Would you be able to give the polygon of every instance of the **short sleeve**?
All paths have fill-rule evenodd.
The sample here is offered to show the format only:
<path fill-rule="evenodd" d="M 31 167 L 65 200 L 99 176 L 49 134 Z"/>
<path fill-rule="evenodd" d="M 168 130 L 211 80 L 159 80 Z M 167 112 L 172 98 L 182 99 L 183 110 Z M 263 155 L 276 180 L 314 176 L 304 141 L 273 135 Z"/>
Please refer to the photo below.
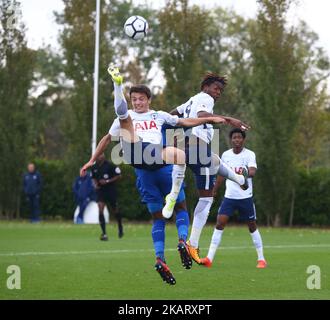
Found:
<path fill-rule="evenodd" d="M 177 116 L 170 115 L 169 113 L 162 111 L 157 112 L 159 113 L 159 114 L 166 124 L 168 124 L 172 126 L 176 126 L 179 120 L 179 117 Z"/>
<path fill-rule="evenodd" d="M 188 104 L 186 103 L 184 104 L 183 104 L 177 107 L 176 109 L 178 113 L 183 115 L 185 110 L 185 106 Z"/>
<path fill-rule="evenodd" d="M 256 157 L 255 153 L 251 151 L 250 152 L 249 154 L 248 167 L 252 167 L 257 168 Z"/>
<path fill-rule="evenodd" d="M 196 109 L 196 113 L 203 111 L 211 113 L 213 113 L 214 101 L 214 99 L 210 96 L 206 94 L 198 98 L 198 101 L 196 101 L 197 104 Z"/>
<path fill-rule="evenodd" d="M 224 157 L 225 153 L 224 152 L 221 156 L 221 160 L 224 161 Z"/>
<path fill-rule="evenodd" d="M 120 123 L 118 118 L 116 118 L 113 122 L 109 130 L 109 134 L 114 137 L 119 137 L 120 135 Z"/>

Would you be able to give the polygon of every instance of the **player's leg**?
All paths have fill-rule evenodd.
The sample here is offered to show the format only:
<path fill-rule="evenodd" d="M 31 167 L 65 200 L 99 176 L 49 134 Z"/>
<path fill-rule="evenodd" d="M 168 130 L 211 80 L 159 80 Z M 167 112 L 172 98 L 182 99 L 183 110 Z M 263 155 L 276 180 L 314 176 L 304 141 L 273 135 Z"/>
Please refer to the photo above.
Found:
<path fill-rule="evenodd" d="M 99 199 L 98 201 L 99 215 L 99 222 L 102 232 L 101 237 L 100 235 L 100 240 L 105 241 L 109 240 L 106 232 L 106 223 L 104 213 L 105 203 L 103 200 Z"/>
<path fill-rule="evenodd" d="M 217 161 L 214 161 L 214 165 L 219 168 L 218 169 L 217 173 L 221 176 L 222 176 L 240 185 L 240 186 L 243 190 L 247 190 L 248 188 L 248 179 L 247 181 L 248 175 L 248 170 L 245 168 L 243 168 L 242 174 L 238 174 L 232 169 L 223 161 L 217 156 L 218 157 Z"/>
<path fill-rule="evenodd" d="M 162 211 L 164 217 L 169 218 L 172 216 L 175 204 L 181 189 L 182 183 L 184 179 L 186 167 L 185 160 L 185 153 L 184 151 L 174 147 L 165 147 L 162 152 L 162 157 L 164 161 L 168 164 L 173 164 L 172 179 L 172 185 L 170 193 L 165 198 L 166 203 Z"/>
<path fill-rule="evenodd" d="M 111 210 L 111 211 L 114 215 L 115 219 L 116 218 L 118 226 L 118 237 L 121 238 L 122 238 L 124 234 L 123 232 L 122 217 L 120 211 L 118 207 L 117 200 L 117 195 L 115 191 L 112 191 L 109 195 L 109 203 Z"/>
<path fill-rule="evenodd" d="M 208 253 L 206 258 L 202 258 L 201 260 L 201 264 L 207 267 L 211 267 L 217 250 L 220 245 L 222 239 L 222 235 L 225 227 L 226 226 L 230 216 L 232 215 L 235 209 L 235 205 L 233 201 L 229 199 L 224 198 L 219 209 L 217 217 L 217 221 L 216 226 L 213 232 L 212 238 L 210 244 Z"/>
<path fill-rule="evenodd" d="M 190 269 L 192 266 L 192 259 L 188 247 L 186 243 L 188 235 L 189 225 L 189 215 L 187 209 L 184 192 L 185 191 L 181 190 L 177 202 L 175 206 L 176 218 L 176 225 L 178 233 L 179 242 L 177 247 L 181 258 L 181 262 L 185 269 Z"/>
<path fill-rule="evenodd" d="M 199 196 L 199 200 L 195 208 L 194 213 L 191 231 L 188 243 L 189 250 L 192 257 L 196 263 L 200 264 L 199 247 L 199 241 L 203 227 L 205 226 L 213 201 L 213 196 L 212 191 L 214 186 L 215 180 L 215 176 L 211 174 L 210 167 L 202 167 L 199 165 L 190 165 L 190 167 L 194 173 L 195 177 L 196 185 L 198 189 Z"/>
<path fill-rule="evenodd" d="M 155 269 L 159 274 L 163 280 L 171 285 L 175 285 L 176 281 L 174 277 L 166 263 L 165 256 L 165 229 L 166 223 L 161 213 L 162 203 L 148 203 L 147 205 L 149 212 L 152 212 L 153 221 L 152 230 L 152 237 L 156 258 Z"/>
<path fill-rule="evenodd" d="M 135 133 L 132 121 L 128 113 L 128 105 L 123 92 L 123 87 L 122 85 L 123 81 L 123 77 L 120 73 L 118 68 L 111 63 L 108 68 L 108 72 L 110 75 L 114 84 L 114 104 L 115 112 L 119 119 L 121 128 L 121 134 L 124 140 L 128 142 L 135 142 L 139 141 L 138 137 Z"/>
<path fill-rule="evenodd" d="M 189 226 L 189 216 L 186 205 L 184 189 L 183 185 L 181 185 L 181 188 L 175 204 L 174 209 L 176 213 L 176 224 L 178 235 L 179 242 L 177 247 L 179 252 L 182 264 L 186 269 L 190 269 L 192 265 L 192 260 L 187 247 L 186 242 L 188 234 Z M 172 186 L 172 173 L 173 165 L 167 165 L 162 168 L 155 171 L 155 178 L 158 183 L 157 185 L 161 194 L 162 201 L 170 191 Z"/>
<path fill-rule="evenodd" d="M 163 168 L 153 171 L 149 171 L 141 169 L 136 169 L 135 171 L 137 176 L 138 188 L 142 201 L 147 204 L 148 211 L 152 216 L 152 229 L 151 233 L 156 259 L 155 269 L 164 281 L 172 285 L 175 285 L 175 279 L 169 268 L 166 264 L 165 255 L 165 228 L 166 222 L 163 217 L 161 212 L 163 205 L 163 196 L 158 184 L 162 181 L 158 174 L 167 168 Z"/>
<path fill-rule="evenodd" d="M 255 206 L 252 198 L 247 198 L 249 199 L 242 199 L 241 202 L 241 215 L 246 221 L 247 219 L 247 223 L 251 237 L 257 253 L 257 268 L 265 268 L 267 267 L 267 263 L 264 257 L 263 250 L 263 244 L 261 236 L 256 223 L 256 215 Z"/>

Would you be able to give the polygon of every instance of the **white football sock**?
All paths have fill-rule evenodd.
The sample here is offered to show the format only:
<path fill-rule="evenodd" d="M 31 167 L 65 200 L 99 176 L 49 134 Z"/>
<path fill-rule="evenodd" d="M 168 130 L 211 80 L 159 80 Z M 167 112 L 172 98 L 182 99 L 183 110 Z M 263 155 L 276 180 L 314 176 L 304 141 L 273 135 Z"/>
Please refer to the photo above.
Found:
<path fill-rule="evenodd" d="M 184 179 L 185 175 L 186 166 L 185 164 L 183 165 L 173 165 L 172 178 L 172 186 L 170 194 L 170 197 L 175 200 L 176 200 L 181 189 L 182 183 Z"/>
<path fill-rule="evenodd" d="M 219 230 L 215 228 L 213 233 L 209 249 L 207 256 L 211 262 L 213 261 L 215 254 L 221 242 L 222 236 L 222 234 L 224 230 Z"/>
<path fill-rule="evenodd" d="M 221 160 L 218 172 L 219 175 L 224 177 L 230 180 L 239 184 L 239 185 L 243 185 L 245 181 L 245 179 L 243 175 L 236 174 L 225 162 Z"/>
<path fill-rule="evenodd" d="M 258 228 L 255 232 L 251 233 L 252 240 L 256 249 L 258 257 L 258 260 L 265 260 L 263 253 L 263 245 L 260 233 L 259 234 Z"/>
<path fill-rule="evenodd" d="M 124 95 L 122 85 L 117 85 L 115 82 L 114 84 L 114 104 L 115 112 L 119 119 L 123 120 L 128 118 L 128 108 L 126 100 Z"/>
<path fill-rule="evenodd" d="M 213 202 L 213 197 L 202 197 L 204 198 L 199 198 L 199 200 L 194 211 L 194 217 L 189 240 L 192 247 L 197 248 L 198 248 L 199 243 L 199 239 L 203 228 L 207 220 L 209 213 L 211 207 Z"/>

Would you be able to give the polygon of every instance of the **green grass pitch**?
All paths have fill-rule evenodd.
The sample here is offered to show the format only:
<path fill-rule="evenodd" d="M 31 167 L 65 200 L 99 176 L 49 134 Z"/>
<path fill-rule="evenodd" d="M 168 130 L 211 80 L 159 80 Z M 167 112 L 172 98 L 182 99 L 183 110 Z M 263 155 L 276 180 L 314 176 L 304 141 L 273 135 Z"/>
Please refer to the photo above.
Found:
<path fill-rule="evenodd" d="M 175 287 L 164 283 L 154 269 L 155 262 L 151 237 L 151 224 L 124 224 L 125 234 L 122 239 L 117 238 L 116 224 L 108 225 L 109 242 L 99 241 L 100 230 L 98 225 L 74 225 L 70 222 L 31 224 L 24 222 L 12 222 L 0 221 L 0 299 L 131 299 L 136 300 L 151 299 L 211 299 L 215 300 L 230 299 L 330 299 L 330 230 L 322 229 L 292 229 L 259 227 L 264 243 L 264 253 L 269 265 L 267 269 L 256 269 L 256 253 L 246 226 L 228 226 L 223 235 L 221 246 L 210 269 L 194 264 L 192 270 L 185 270 L 182 266 L 176 249 L 177 237 L 175 225 L 171 223 L 166 226 L 166 259 L 177 281 Z M 7 268 L 12 265 L 19 266 L 21 273 L 21 289 L 9 290 L 7 286 L 8 273 Z M 307 289 L 308 278 L 313 274 L 307 273 L 307 268 L 311 265 L 319 266 L 321 273 L 321 289 Z M 206 255 L 213 229 L 213 225 L 208 225 L 203 231 L 200 244 L 202 257 Z"/>

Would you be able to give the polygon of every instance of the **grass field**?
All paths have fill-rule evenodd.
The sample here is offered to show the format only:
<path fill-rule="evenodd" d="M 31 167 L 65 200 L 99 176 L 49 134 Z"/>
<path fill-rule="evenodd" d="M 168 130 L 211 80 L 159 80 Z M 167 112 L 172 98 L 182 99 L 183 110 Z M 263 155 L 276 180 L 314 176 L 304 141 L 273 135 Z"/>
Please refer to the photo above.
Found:
<path fill-rule="evenodd" d="M 265 255 L 269 265 L 267 269 L 256 269 L 256 253 L 246 227 L 228 226 L 223 236 L 221 247 L 218 251 L 212 268 L 208 269 L 194 264 L 192 270 L 186 270 L 181 266 L 176 247 L 177 243 L 176 228 L 172 223 L 167 226 L 166 241 L 166 252 L 167 262 L 176 278 L 177 283 L 174 287 L 164 283 L 154 269 L 154 256 L 150 233 L 151 224 L 125 224 L 125 237 L 118 239 L 115 225 L 108 226 L 109 232 L 109 242 L 99 242 L 99 225 L 74 225 L 70 223 L 52 223 L 30 224 L 26 222 L 1 222 L 0 224 L 0 299 L 161 299 L 330 299 L 330 230 L 318 229 L 279 229 L 260 227 L 260 231 L 263 238 Z M 21 290 L 9 290 L 6 285 L 9 275 L 6 268 L 11 265 L 18 265 L 21 271 Z M 311 265 L 318 265 L 321 270 L 321 289 L 308 290 L 306 283 L 309 276 L 306 269 Z M 206 255 L 213 228 L 212 225 L 205 227 L 200 244 L 202 255 Z"/>

